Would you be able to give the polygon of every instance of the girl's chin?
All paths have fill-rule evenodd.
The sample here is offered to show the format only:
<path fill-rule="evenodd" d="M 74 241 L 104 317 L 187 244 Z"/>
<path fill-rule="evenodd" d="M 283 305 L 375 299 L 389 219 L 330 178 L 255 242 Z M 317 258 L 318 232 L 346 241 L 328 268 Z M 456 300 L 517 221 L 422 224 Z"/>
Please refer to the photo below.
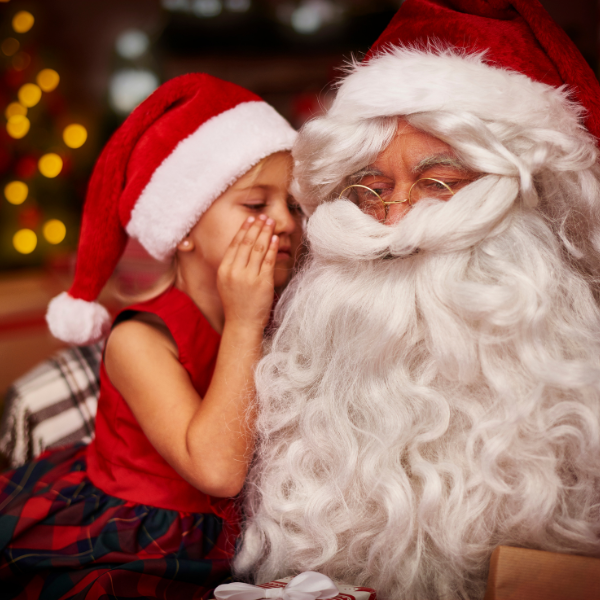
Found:
<path fill-rule="evenodd" d="M 274 285 L 276 288 L 281 287 L 286 285 L 290 279 L 291 269 L 286 268 L 286 269 L 276 267 L 274 277 Z"/>

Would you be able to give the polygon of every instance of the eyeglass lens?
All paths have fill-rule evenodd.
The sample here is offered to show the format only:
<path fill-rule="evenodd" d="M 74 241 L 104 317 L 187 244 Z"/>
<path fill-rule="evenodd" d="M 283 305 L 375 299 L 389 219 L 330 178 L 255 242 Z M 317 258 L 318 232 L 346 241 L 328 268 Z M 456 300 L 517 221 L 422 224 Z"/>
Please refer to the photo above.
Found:
<path fill-rule="evenodd" d="M 383 222 L 387 216 L 389 205 L 407 202 L 411 206 L 423 199 L 428 198 L 445 201 L 451 198 L 454 194 L 451 188 L 444 182 L 428 178 L 422 178 L 415 183 L 410 189 L 407 198 L 402 200 L 394 200 L 388 201 L 380 196 L 372 189 L 362 185 L 356 184 L 348 187 L 342 194 L 346 193 L 347 197 L 360 208 L 361 211 Z"/>

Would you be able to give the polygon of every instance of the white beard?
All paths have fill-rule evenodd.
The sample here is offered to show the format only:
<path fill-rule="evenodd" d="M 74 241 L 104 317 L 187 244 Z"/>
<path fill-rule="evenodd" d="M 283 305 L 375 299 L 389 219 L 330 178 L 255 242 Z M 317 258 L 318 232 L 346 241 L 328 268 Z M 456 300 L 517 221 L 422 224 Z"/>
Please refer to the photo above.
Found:
<path fill-rule="evenodd" d="M 247 485 L 248 520 L 235 569 L 264 581 L 305 570 L 317 570 L 349 583 L 374 587 L 381 599 L 483 598 L 489 558 L 494 547 L 503 544 L 565 552 L 600 554 L 600 315 L 587 282 L 566 262 L 559 242 L 536 210 L 514 207 L 519 185 L 510 178 L 485 177 L 461 191 L 448 203 L 421 203 L 395 227 L 381 225 L 345 201 L 322 205 L 309 221 L 310 262 L 286 293 L 277 315 L 281 325 L 257 371 L 259 448 Z"/>

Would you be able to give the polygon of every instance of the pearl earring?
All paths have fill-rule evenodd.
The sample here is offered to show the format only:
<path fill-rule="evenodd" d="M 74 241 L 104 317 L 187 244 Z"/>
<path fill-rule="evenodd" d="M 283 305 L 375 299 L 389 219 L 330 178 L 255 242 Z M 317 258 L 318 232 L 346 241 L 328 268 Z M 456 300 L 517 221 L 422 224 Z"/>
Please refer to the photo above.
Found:
<path fill-rule="evenodd" d="M 181 244 L 183 248 L 189 248 L 191 245 L 191 241 L 187 239 L 186 239 L 182 241 Z"/>

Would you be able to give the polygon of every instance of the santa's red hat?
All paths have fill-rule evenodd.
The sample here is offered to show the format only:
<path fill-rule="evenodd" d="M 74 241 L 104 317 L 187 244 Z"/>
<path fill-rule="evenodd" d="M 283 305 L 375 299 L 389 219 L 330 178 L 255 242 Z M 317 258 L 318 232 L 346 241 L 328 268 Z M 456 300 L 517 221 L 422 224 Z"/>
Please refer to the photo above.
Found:
<path fill-rule="evenodd" d="M 48 308 L 47 321 L 53 335 L 69 343 L 84 344 L 101 339 L 108 331 L 110 318 L 106 310 L 95 301 L 117 264 L 129 236 L 136 238 L 151 255 L 160 260 L 168 258 L 214 200 L 242 175 L 267 155 L 292 148 L 296 133 L 283 117 L 259 97 L 244 88 L 205 74 L 189 74 L 171 80 L 160 87 L 133 112 L 108 142 L 96 164 L 90 181 L 83 214 L 74 282 L 69 291 L 54 298 Z"/>
<path fill-rule="evenodd" d="M 600 86 L 592 71 L 572 42 L 556 24 L 537 0 L 406 0 L 366 57 L 343 81 L 329 113 L 331 117 L 362 119 L 385 116 L 406 115 L 431 110 L 472 113 L 484 120 L 496 120 L 570 132 L 588 132 L 600 139 Z"/>

